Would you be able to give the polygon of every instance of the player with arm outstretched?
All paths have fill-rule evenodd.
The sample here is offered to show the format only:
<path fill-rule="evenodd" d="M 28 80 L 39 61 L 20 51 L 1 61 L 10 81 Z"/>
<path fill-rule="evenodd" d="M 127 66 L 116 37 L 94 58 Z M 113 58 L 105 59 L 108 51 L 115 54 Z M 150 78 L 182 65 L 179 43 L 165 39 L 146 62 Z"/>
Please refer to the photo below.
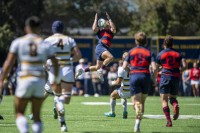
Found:
<path fill-rule="evenodd" d="M 121 67 L 118 68 L 118 76 L 117 80 L 113 81 L 112 82 L 113 85 L 120 85 L 121 83 L 121 87 L 118 89 L 113 91 L 110 96 L 110 110 L 111 108 L 110 112 L 104 113 L 105 116 L 110 117 L 115 117 L 116 115 L 115 113 L 116 99 L 120 99 L 121 97 L 121 101 L 123 109 L 123 119 L 127 119 L 128 112 L 127 111 L 127 98 L 128 98 L 132 97 L 130 95 L 130 87 L 129 83 L 130 77 L 129 72 L 130 70 L 128 66 L 127 67 L 125 70 Z M 124 61 L 128 53 L 126 52 L 124 53 L 123 53 L 122 57 L 122 61 Z"/>
<path fill-rule="evenodd" d="M 114 24 L 107 12 L 106 13 L 108 21 L 103 19 L 102 18 L 98 20 L 98 14 L 96 13 L 94 21 L 92 28 L 92 29 L 96 35 L 98 40 L 98 43 L 95 50 L 96 55 L 97 59 L 97 61 L 96 66 L 91 66 L 85 69 L 86 70 L 80 69 L 79 69 L 75 76 L 76 79 L 79 75 L 80 75 L 85 72 L 93 71 L 97 71 L 98 73 L 98 75 L 101 81 L 104 81 L 103 75 L 103 71 L 109 63 L 113 60 L 113 56 L 110 51 L 110 47 L 112 43 L 111 40 L 112 42 L 113 37 L 116 32 L 116 29 Z"/>
<path fill-rule="evenodd" d="M 57 61 L 54 55 L 54 51 L 50 49 L 47 49 L 43 43 L 43 39 L 38 35 L 40 32 L 40 22 L 39 18 L 33 16 L 27 19 L 25 23 L 25 29 L 26 35 L 16 39 L 12 43 L 8 55 L 4 63 L 1 75 L 0 76 L 0 91 L 2 88 L 3 82 L 14 63 L 18 60 L 20 65 L 20 71 L 18 72 L 17 85 L 15 96 L 15 102 L 14 100 L 16 119 L 16 125 L 20 133 L 28 133 L 29 131 L 28 126 L 28 122 L 24 114 L 29 101 L 31 102 L 32 110 L 31 110 L 34 116 L 33 121 L 32 129 L 34 133 L 42 133 L 42 122 L 40 117 L 40 113 L 44 96 L 43 93 L 43 88 L 45 84 L 45 72 L 43 66 L 48 58 L 50 58 L 55 67 L 54 68 L 55 76 L 54 74 L 54 79 L 51 83 L 55 85 L 55 81 L 58 74 L 58 66 Z"/>

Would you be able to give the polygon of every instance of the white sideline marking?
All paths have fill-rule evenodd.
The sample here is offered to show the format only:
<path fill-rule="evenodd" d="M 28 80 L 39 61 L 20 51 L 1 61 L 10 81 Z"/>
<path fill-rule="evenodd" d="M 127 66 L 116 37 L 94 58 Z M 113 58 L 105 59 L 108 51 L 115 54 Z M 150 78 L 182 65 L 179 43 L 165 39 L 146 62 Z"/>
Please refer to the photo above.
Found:
<path fill-rule="evenodd" d="M 15 126 L 17 124 L 0 124 L 0 126 Z"/>
<path fill-rule="evenodd" d="M 110 103 L 108 102 L 81 102 L 81 104 L 86 105 L 110 105 Z M 132 103 L 128 102 L 127 105 L 132 105 Z M 116 105 L 121 105 L 121 103 L 116 103 Z"/>
<path fill-rule="evenodd" d="M 180 115 L 178 119 L 200 119 L 200 115 Z M 165 119 L 165 116 L 163 115 L 143 115 L 144 118 L 159 119 Z M 171 115 L 171 119 L 173 116 L 174 115 Z"/>
<path fill-rule="evenodd" d="M 81 104 L 86 105 L 110 105 L 110 103 L 108 102 L 81 102 Z M 196 106 L 200 106 L 200 104 L 182 104 L 180 105 L 194 106 L 195 105 Z M 119 102 L 117 102 L 116 105 L 121 105 L 121 103 Z M 132 103 L 130 102 L 128 102 L 127 105 L 132 105 Z"/>

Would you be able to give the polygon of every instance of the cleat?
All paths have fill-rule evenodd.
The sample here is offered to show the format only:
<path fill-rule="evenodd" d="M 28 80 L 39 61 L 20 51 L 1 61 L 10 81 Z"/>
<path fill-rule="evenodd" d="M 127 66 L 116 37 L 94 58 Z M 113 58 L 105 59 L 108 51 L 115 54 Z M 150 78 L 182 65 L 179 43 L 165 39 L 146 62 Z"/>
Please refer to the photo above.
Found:
<path fill-rule="evenodd" d="M 109 117 L 115 117 L 116 116 L 115 113 L 109 112 L 103 114 L 106 116 Z"/>
<path fill-rule="evenodd" d="M 4 120 L 3 116 L 0 115 L 0 120 Z"/>
<path fill-rule="evenodd" d="M 103 71 L 102 69 L 98 69 L 97 71 L 99 79 L 102 81 L 100 82 L 104 82 Z"/>
<path fill-rule="evenodd" d="M 33 120 L 33 114 L 30 114 L 29 117 L 30 120 Z"/>
<path fill-rule="evenodd" d="M 67 128 L 66 124 L 63 124 L 61 127 L 61 132 L 67 132 L 68 131 Z"/>
<path fill-rule="evenodd" d="M 54 119 L 57 119 L 58 117 L 57 111 L 55 107 L 53 110 L 54 116 L 53 114 Z"/>
<path fill-rule="evenodd" d="M 123 119 L 127 119 L 128 113 L 129 112 L 125 111 L 123 113 Z"/>
<path fill-rule="evenodd" d="M 94 97 L 99 97 L 99 95 L 100 94 L 96 93 L 95 92 Z"/>
<path fill-rule="evenodd" d="M 179 105 L 177 104 L 172 107 L 174 107 L 174 111 L 173 120 L 177 120 L 179 116 Z"/>
<path fill-rule="evenodd" d="M 137 133 L 141 132 L 140 131 L 140 128 L 134 128 L 134 132 Z"/>
<path fill-rule="evenodd" d="M 84 73 L 84 71 L 81 67 L 79 70 L 78 68 L 78 71 L 75 75 L 75 79 L 79 78 L 77 77 Z"/>
<path fill-rule="evenodd" d="M 65 122 L 61 124 L 60 128 L 61 132 L 67 132 L 68 130 L 67 131 L 67 127 L 65 123 Z"/>
<path fill-rule="evenodd" d="M 172 127 L 172 122 L 167 122 L 166 127 Z"/>

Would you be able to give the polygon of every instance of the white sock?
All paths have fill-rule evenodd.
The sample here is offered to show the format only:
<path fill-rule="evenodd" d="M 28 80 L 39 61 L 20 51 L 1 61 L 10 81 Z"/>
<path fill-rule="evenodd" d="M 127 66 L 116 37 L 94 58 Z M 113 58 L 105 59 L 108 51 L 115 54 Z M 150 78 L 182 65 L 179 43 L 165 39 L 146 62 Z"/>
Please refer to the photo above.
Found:
<path fill-rule="evenodd" d="M 127 112 L 127 99 L 122 99 L 124 98 L 121 99 L 122 107 L 124 112 Z"/>
<path fill-rule="evenodd" d="M 114 113 L 115 112 L 116 100 L 115 100 L 111 98 L 110 100 L 110 104 L 111 112 Z"/>
<path fill-rule="evenodd" d="M 140 128 L 140 122 L 141 120 L 140 119 L 136 119 L 135 124 L 134 130 L 136 130 Z"/>
<path fill-rule="evenodd" d="M 42 127 L 43 127 L 41 122 L 37 122 L 33 123 L 32 127 L 33 133 L 42 133 Z"/>
<path fill-rule="evenodd" d="M 28 126 L 28 122 L 25 116 L 19 116 L 18 118 L 17 116 L 16 123 L 17 127 L 20 133 L 28 133 L 29 127 Z"/>

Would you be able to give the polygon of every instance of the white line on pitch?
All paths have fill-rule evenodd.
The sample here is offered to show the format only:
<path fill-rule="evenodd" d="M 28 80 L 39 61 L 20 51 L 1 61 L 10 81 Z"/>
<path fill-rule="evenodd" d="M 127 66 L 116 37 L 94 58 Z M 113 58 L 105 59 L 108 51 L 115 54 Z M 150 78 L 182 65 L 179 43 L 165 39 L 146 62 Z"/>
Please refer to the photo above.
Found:
<path fill-rule="evenodd" d="M 81 102 L 81 104 L 86 105 L 110 105 L 110 103 L 108 102 Z M 200 106 L 200 104 L 182 104 L 180 105 L 184 105 L 195 106 L 193 105 L 197 106 Z M 132 103 L 130 102 L 128 102 L 127 105 L 132 105 Z M 117 105 L 121 105 L 121 103 L 119 102 L 117 103 L 115 104 Z"/>

